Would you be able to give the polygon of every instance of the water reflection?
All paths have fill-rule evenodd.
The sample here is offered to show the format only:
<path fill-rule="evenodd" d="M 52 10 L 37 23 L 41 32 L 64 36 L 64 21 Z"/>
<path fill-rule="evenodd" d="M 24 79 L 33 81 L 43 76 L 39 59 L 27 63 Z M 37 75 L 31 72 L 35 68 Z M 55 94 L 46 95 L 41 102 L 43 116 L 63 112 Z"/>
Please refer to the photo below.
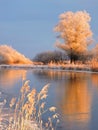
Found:
<path fill-rule="evenodd" d="M 64 84 L 63 85 L 64 89 L 65 87 L 65 91 L 63 90 L 64 91 L 61 97 L 59 102 L 61 103 L 59 105 L 58 103 L 58 108 L 59 106 L 63 116 L 63 120 L 66 120 L 67 125 L 70 124 L 70 126 L 72 122 L 74 123 L 78 122 L 78 126 L 80 121 L 81 123 L 82 121 L 82 128 L 83 128 L 85 124 L 87 127 L 88 123 L 90 122 L 91 114 L 91 101 L 92 99 L 91 94 L 88 87 L 88 82 L 84 79 L 86 78 L 85 76 L 82 80 L 82 78 L 77 78 L 76 79 L 77 75 L 76 73 L 73 73 L 68 81 Z M 58 87 L 59 89 L 60 92 L 60 87 Z M 86 130 L 87 130 L 87 128 L 86 126 Z"/>
<path fill-rule="evenodd" d="M 57 106 L 60 111 L 62 115 L 62 119 L 64 123 L 64 125 L 63 127 L 67 128 L 69 130 L 76 130 L 81 129 L 81 130 L 85 128 L 85 130 L 90 129 L 88 128 L 87 128 L 91 118 L 92 96 L 89 84 L 91 83 L 91 74 L 83 73 L 68 72 L 54 71 L 46 71 L 42 70 L 44 71 L 34 72 L 37 76 L 37 78 L 42 78 L 39 76 L 43 75 L 47 78 L 54 80 L 55 79 L 57 83 L 56 92 Z M 81 125 L 81 121 L 82 122 L 82 126 L 76 126 L 78 125 L 76 124 Z M 74 122 L 74 124 L 71 128 L 71 123 L 72 125 Z M 74 125 L 74 129 L 73 127 Z"/>
<path fill-rule="evenodd" d="M 7 87 L 5 88 L 11 87 L 9 88 L 13 87 L 14 87 L 14 85 L 19 81 L 17 80 L 24 79 L 26 76 L 26 70 L 21 70 L 15 69 L 17 70 L 7 69 L 0 69 L 0 87 Z"/>
<path fill-rule="evenodd" d="M 17 87 L 15 88 L 14 84 L 17 84 L 18 81 L 23 78 L 23 80 L 26 76 L 28 78 L 33 86 L 34 82 L 36 87 L 38 84 L 38 88 L 44 84 L 46 84 L 46 82 L 50 83 L 52 86 L 49 91 L 48 102 L 47 100 L 49 106 L 53 105 L 57 107 L 61 116 L 61 121 L 62 127 L 58 130 L 90 130 L 90 127 L 95 130 L 97 130 L 97 124 L 95 128 L 95 124 L 94 122 L 98 120 L 98 116 L 95 114 L 98 113 L 98 104 L 96 99 L 98 98 L 98 94 L 97 90 L 98 84 L 98 74 L 91 73 L 87 73 L 83 72 L 82 73 L 74 72 L 68 72 L 52 70 L 30 70 L 32 71 L 24 70 L 10 70 L 4 69 L 6 70 L 0 70 L 0 87 L 5 85 L 6 86 L 5 88 L 9 87 L 8 86 L 12 89 L 12 85 L 16 94 Z"/>
<path fill-rule="evenodd" d="M 62 71 L 50 70 L 33 70 L 34 77 L 35 76 L 37 77 L 35 78 L 41 79 L 45 78 L 46 79 L 55 80 L 64 79 L 62 78 L 66 79 L 70 78 L 70 74 L 71 73 Z"/>
<path fill-rule="evenodd" d="M 75 73 L 71 73 L 73 74 L 69 76 L 73 76 L 64 84 L 65 90 L 65 91 L 62 96 L 61 99 L 61 104 L 60 106 L 63 114 L 68 115 L 68 119 L 70 120 L 74 120 L 87 121 L 90 119 L 90 115 L 91 101 L 91 95 L 88 88 L 88 84 L 86 80 L 79 78 L 80 79 L 76 78 L 77 76 L 77 74 Z M 59 86 L 58 88 L 60 88 Z"/>
<path fill-rule="evenodd" d="M 93 86 L 98 87 L 98 74 L 96 73 L 94 74 L 92 74 L 92 84 Z"/>

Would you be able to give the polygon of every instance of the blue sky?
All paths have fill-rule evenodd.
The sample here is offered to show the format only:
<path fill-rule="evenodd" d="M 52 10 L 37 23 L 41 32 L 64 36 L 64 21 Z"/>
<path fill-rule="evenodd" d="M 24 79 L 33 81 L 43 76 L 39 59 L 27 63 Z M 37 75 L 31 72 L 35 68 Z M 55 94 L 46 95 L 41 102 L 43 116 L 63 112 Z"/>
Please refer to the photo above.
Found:
<path fill-rule="evenodd" d="M 61 13 L 69 11 L 77 12 L 75 11 L 85 10 L 89 13 L 92 18 L 91 23 L 91 28 L 94 34 L 94 38 L 97 44 L 98 36 L 98 0 L 0 0 L 0 44 L 6 44 L 11 46 L 18 51 L 23 54 L 27 57 L 32 58 L 37 54 L 48 50 L 54 50 L 56 49 L 54 45 L 56 40 L 56 35 L 53 31 L 54 26 L 58 23 L 58 17 Z"/>

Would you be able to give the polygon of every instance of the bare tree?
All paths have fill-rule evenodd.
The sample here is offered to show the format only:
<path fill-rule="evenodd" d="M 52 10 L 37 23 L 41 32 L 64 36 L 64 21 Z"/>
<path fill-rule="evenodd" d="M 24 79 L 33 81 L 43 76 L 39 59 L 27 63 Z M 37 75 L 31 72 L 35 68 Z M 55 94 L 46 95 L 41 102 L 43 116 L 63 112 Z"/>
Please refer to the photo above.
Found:
<path fill-rule="evenodd" d="M 45 63 L 43 64 L 46 64 L 52 61 L 53 62 L 58 62 L 63 61 L 67 59 L 68 59 L 68 58 L 65 53 L 64 53 L 60 51 L 46 51 L 48 52 L 43 52 L 38 54 L 34 57 L 33 61 Z"/>
<path fill-rule="evenodd" d="M 55 26 L 54 31 L 59 33 L 58 34 L 57 39 L 58 37 L 58 39 L 56 43 L 56 47 L 57 47 L 64 50 L 65 51 L 66 51 L 70 59 L 71 63 L 73 62 L 71 61 L 75 61 L 78 60 L 81 55 L 85 53 L 88 49 L 88 46 L 91 44 L 92 40 L 92 31 L 91 31 L 89 23 L 91 19 L 89 15 L 86 11 L 79 11 L 74 13 L 72 12 L 68 12 L 62 13 L 59 17 L 59 23 Z"/>

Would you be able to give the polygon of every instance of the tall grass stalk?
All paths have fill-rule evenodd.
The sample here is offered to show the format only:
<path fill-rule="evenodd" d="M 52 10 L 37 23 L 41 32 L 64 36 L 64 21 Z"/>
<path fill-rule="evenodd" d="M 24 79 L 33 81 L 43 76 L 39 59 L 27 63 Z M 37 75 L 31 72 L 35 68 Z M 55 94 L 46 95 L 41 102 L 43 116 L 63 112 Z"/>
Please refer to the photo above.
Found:
<path fill-rule="evenodd" d="M 30 90 L 29 81 L 28 79 L 27 81 L 25 81 L 20 91 L 20 96 L 17 98 L 13 97 L 9 105 L 10 105 L 10 109 L 14 111 L 12 116 L 10 116 L 8 125 L 6 129 L 7 130 L 56 130 L 56 127 L 59 122 L 59 116 L 57 112 L 56 114 L 56 107 L 53 106 L 49 108 L 46 108 L 46 104 L 45 100 L 47 97 L 48 96 L 48 92 L 49 84 L 45 85 L 40 92 L 37 92 L 36 89 L 32 88 L 34 89 Z M 47 117 L 49 118 L 44 120 L 47 120 L 47 122 L 43 121 L 43 115 L 48 112 L 52 112 L 51 117 Z M 53 123 L 54 119 L 56 124 L 54 127 Z"/>

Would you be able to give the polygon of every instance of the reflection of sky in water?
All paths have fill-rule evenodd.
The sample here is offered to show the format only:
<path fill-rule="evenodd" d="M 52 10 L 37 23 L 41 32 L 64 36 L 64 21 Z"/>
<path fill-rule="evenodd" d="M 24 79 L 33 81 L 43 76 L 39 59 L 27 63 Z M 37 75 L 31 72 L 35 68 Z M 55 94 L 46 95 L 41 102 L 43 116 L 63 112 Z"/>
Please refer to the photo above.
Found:
<path fill-rule="evenodd" d="M 67 72 L 61 71 L 57 71 L 49 70 L 51 71 L 41 70 L 28 70 L 30 71 L 24 70 L 0 70 L 0 89 L 2 89 L 8 93 L 14 94 L 19 92 L 20 88 L 22 84 L 22 79 L 25 78 L 30 80 L 30 87 L 32 88 L 36 88 L 38 92 L 39 91 L 40 91 L 42 87 L 48 83 L 50 83 L 49 94 L 47 101 L 49 103 L 46 105 L 51 106 L 55 106 L 58 108 L 59 112 L 61 115 L 61 122 L 63 127 L 59 129 L 64 130 L 93 130 L 91 129 L 97 130 L 98 126 L 97 125 L 98 123 L 96 123 L 98 119 L 98 103 L 96 99 L 98 99 L 98 89 L 97 91 L 98 83 L 98 74 L 83 73 Z"/>

